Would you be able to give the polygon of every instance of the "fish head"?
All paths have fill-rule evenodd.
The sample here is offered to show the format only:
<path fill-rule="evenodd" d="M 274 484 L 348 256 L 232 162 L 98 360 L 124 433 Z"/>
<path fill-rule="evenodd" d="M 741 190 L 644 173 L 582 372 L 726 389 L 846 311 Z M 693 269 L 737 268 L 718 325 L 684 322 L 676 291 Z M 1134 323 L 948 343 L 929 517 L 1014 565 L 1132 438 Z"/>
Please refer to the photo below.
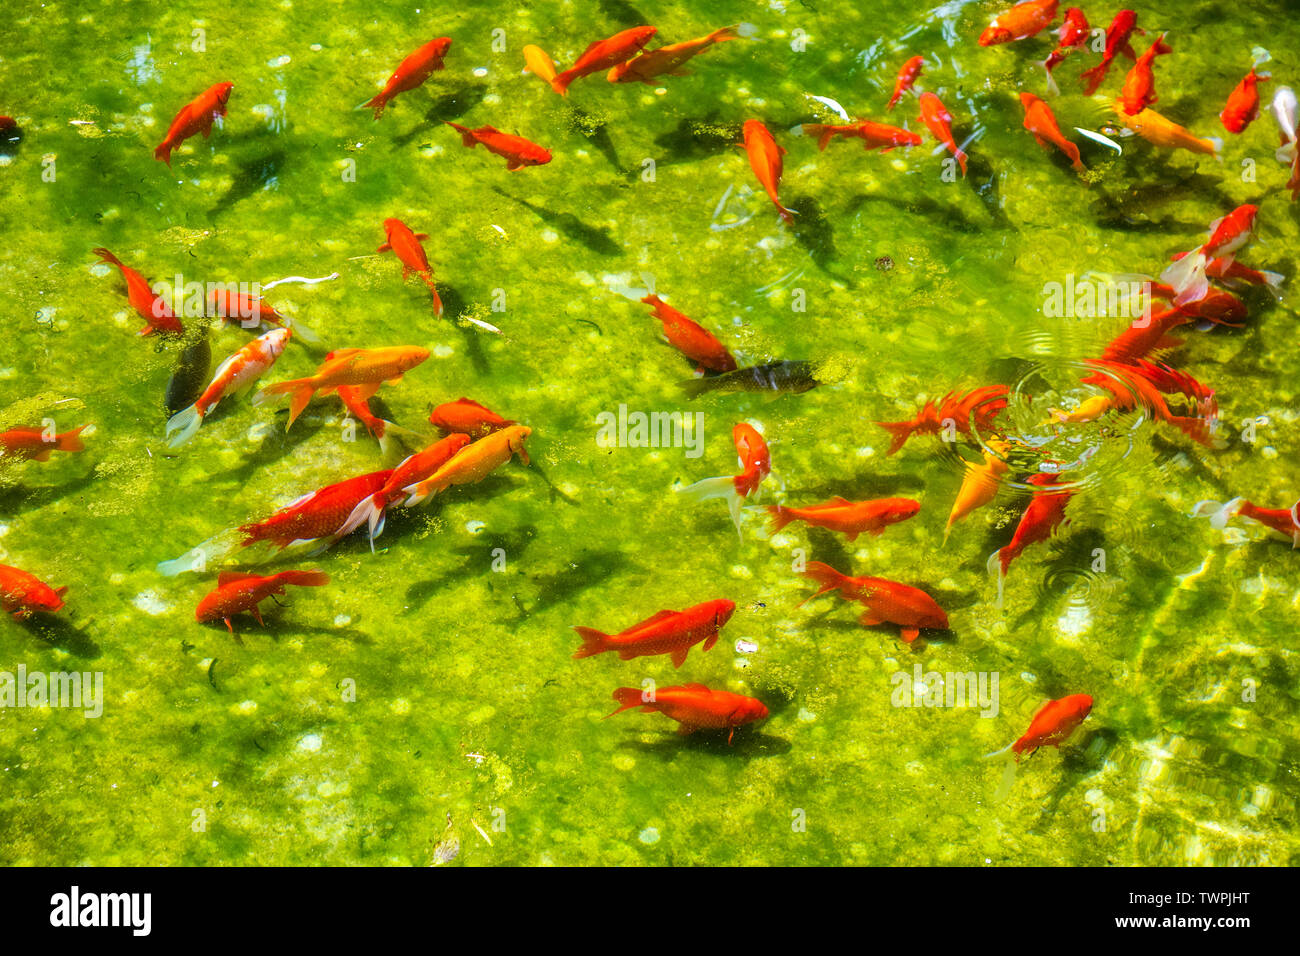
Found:
<path fill-rule="evenodd" d="M 215 85 L 214 90 L 217 104 L 224 110 L 233 89 L 234 84 L 231 82 L 223 82 Z"/>
<path fill-rule="evenodd" d="M 714 624 L 717 629 L 721 629 L 726 624 L 733 614 L 736 606 L 733 601 L 726 599 L 719 599 L 711 602 Z"/>
<path fill-rule="evenodd" d="M 766 719 L 770 714 L 768 709 L 762 702 L 755 698 L 745 698 L 733 714 L 733 719 L 736 724 L 741 724 Z"/>
<path fill-rule="evenodd" d="M 979 46 L 986 47 L 1010 42 L 1015 39 L 1013 33 L 1004 27 L 999 26 L 995 21 L 982 32 L 978 39 Z"/>

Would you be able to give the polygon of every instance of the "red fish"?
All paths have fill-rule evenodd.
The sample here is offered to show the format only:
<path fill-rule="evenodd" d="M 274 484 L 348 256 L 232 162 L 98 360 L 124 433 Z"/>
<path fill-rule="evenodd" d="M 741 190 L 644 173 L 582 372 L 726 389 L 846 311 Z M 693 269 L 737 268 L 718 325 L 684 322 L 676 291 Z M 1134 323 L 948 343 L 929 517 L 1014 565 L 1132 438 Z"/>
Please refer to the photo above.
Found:
<path fill-rule="evenodd" d="M 1064 21 L 1058 33 L 1059 43 L 1043 64 L 1047 75 L 1047 89 L 1053 95 L 1059 94 L 1059 89 L 1053 77 L 1053 70 L 1066 58 L 1070 51 L 1085 44 L 1091 33 L 1091 28 L 1085 15 L 1078 7 L 1070 7 L 1066 12 Z"/>
<path fill-rule="evenodd" d="M 740 510 L 742 502 L 757 490 L 760 484 L 771 473 L 770 452 L 761 434 L 748 423 L 740 422 L 733 427 L 733 440 L 741 465 L 741 474 L 708 478 L 677 490 L 693 503 L 720 496 L 726 501 L 739 535 L 741 534 Z"/>
<path fill-rule="evenodd" d="M 359 476 L 331 485 L 299 498 L 278 510 L 262 521 L 241 526 L 239 530 L 245 537 L 241 544 L 246 547 L 261 541 L 270 541 L 282 549 L 297 541 L 315 540 L 333 535 L 348 518 L 358 503 L 374 494 L 382 488 L 392 474 L 392 468 Z"/>
<path fill-rule="evenodd" d="M 118 268 L 126 284 L 129 304 L 147 324 L 138 334 L 147 335 L 155 333 L 182 333 L 185 329 L 164 298 L 154 294 L 148 281 L 137 271 L 127 266 L 104 247 L 91 250 L 103 261 Z"/>
<path fill-rule="evenodd" d="M 1026 732 L 1006 748 L 988 756 L 998 756 L 1009 751 L 1015 754 L 1015 762 L 1019 763 L 1022 754 L 1027 751 L 1031 754 L 1042 746 L 1060 747 L 1089 715 L 1093 705 L 1093 698 L 1086 694 L 1075 694 L 1058 699 L 1046 701 L 1034 715 Z"/>
<path fill-rule="evenodd" d="M 1048 540 L 1059 525 L 1066 520 L 1064 514 L 1065 508 L 1073 493 L 1059 489 L 1060 479 L 1054 474 L 1039 473 L 1028 478 L 1027 482 L 1035 486 L 1036 490 L 1013 535 L 1011 542 L 991 555 L 988 564 L 990 574 L 996 573 L 998 577 L 998 607 L 1002 607 L 1004 582 L 1011 563 L 1030 545 Z"/>
<path fill-rule="evenodd" d="M 769 131 L 759 120 L 753 119 L 745 121 L 743 128 L 744 145 L 754 174 L 777 209 L 782 219 L 788 224 L 793 225 L 792 213 L 782 205 L 778 197 L 778 189 L 783 170 L 783 156 L 787 151 L 778 145 Z"/>
<path fill-rule="evenodd" d="M 404 281 L 413 270 L 427 285 L 431 293 L 435 315 L 442 316 L 443 306 L 432 277 L 432 271 L 423 248 L 419 243 L 429 238 L 428 234 L 414 234 L 400 219 L 388 218 L 383 222 L 387 241 L 377 248 L 377 252 L 393 251 L 403 265 L 402 277 Z"/>
<path fill-rule="evenodd" d="M 1141 55 L 1126 76 L 1120 97 L 1120 103 L 1125 114 L 1131 116 L 1136 115 L 1158 100 L 1154 87 L 1153 63 L 1156 56 L 1173 53 L 1173 49 L 1164 40 L 1166 34 L 1162 33 L 1145 53 Z"/>
<path fill-rule="evenodd" d="M 1059 0 L 1025 0 L 998 15 L 981 34 L 978 40 L 980 46 L 987 47 L 1032 37 L 1050 26 L 1056 16 Z"/>
<path fill-rule="evenodd" d="M 263 303 L 260 298 L 222 288 L 214 288 L 209 291 L 207 298 L 212 308 L 212 314 L 232 324 L 239 324 L 246 328 L 251 328 L 263 323 L 282 327 L 286 325 L 286 319 L 270 306 Z"/>
<path fill-rule="evenodd" d="M 472 148 L 477 144 L 482 144 L 488 151 L 506 159 L 508 171 L 517 171 L 528 166 L 545 165 L 551 161 L 552 155 L 548 150 L 524 138 L 503 133 L 491 126 L 483 126 L 472 130 L 454 123 L 446 123 L 459 132 L 464 146 Z"/>
<path fill-rule="evenodd" d="M 400 431 L 392 422 L 379 418 L 372 413 L 369 404 L 369 397 L 365 393 L 366 389 L 361 386 L 351 386 L 345 385 L 338 388 L 337 392 L 343 404 L 350 414 L 363 424 L 374 438 L 380 442 L 381 449 L 387 452 L 389 436 L 395 431 Z"/>
<path fill-rule="evenodd" d="M 899 625 L 901 639 L 906 643 L 910 643 L 917 638 L 921 628 L 945 630 L 949 628 L 948 617 L 941 607 L 924 591 L 898 582 L 876 577 L 850 577 L 821 562 L 813 561 L 808 563 L 804 573 L 822 586 L 801 604 L 831 590 L 838 590 L 844 599 L 860 603 L 866 609 L 859 619 L 862 626 L 872 626 L 887 623 Z"/>
<path fill-rule="evenodd" d="M 919 100 L 921 121 L 930 131 L 936 140 L 943 144 L 953 153 L 961 168 L 963 177 L 967 174 L 967 156 L 956 143 L 951 132 L 952 117 L 940 99 L 933 93 L 926 91 L 921 94 Z"/>
<path fill-rule="evenodd" d="M 0 462 L 22 460 L 49 461 L 52 452 L 57 451 L 70 453 L 83 451 L 85 447 L 79 434 L 90 425 L 86 424 L 64 433 L 52 433 L 42 428 L 30 427 L 19 427 L 0 433 Z"/>
<path fill-rule="evenodd" d="M 1071 161 L 1072 168 L 1079 173 L 1086 172 L 1086 167 L 1082 164 L 1078 147 L 1064 136 L 1050 107 L 1040 98 L 1029 92 L 1021 92 L 1020 99 L 1025 112 L 1024 127 L 1033 134 L 1036 141 L 1041 148 L 1048 148 L 1049 144 L 1054 145 L 1064 153 Z"/>
<path fill-rule="evenodd" d="M 669 654 L 674 667 L 679 668 L 686 658 L 691 647 L 704 640 L 703 651 L 708 651 L 717 641 L 722 628 L 734 613 L 735 605 L 731 600 L 719 599 L 705 602 L 681 611 L 663 610 L 617 634 L 608 634 L 592 628 L 579 626 L 573 628 L 583 640 L 583 646 L 572 657 L 584 658 L 611 651 L 617 652 L 621 660 L 629 660 L 636 657 Z"/>
<path fill-rule="evenodd" d="M 905 92 L 912 90 L 915 81 L 920 77 L 924 64 L 924 56 L 917 55 L 906 61 L 898 73 L 893 93 L 887 105 L 887 112 L 895 107 Z"/>
<path fill-rule="evenodd" d="M 288 570 L 269 576 L 262 576 L 230 571 L 219 574 L 217 587 L 198 603 L 195 616 L 197 621 L 205 623 L 219 619 L 223 620 L 232 636 L 239 640 L 233 629 L 231 618 L 238 613 L 251 612 L 261 626 L 265 626 L 258 605 L 268 597 L 284 595 L 286 586 L 322 586 L 329 583 L 329 575 L 321 571 Z"/>
<path fill-rule="evenodd" d="M 1265 285 L 1275 294 L 1285 278 L 1282 274 L 1252 269 L 1233 259 L 1215 258 L 1207 262 L 1206 273 L 1208 278 L 1226 282 L 1242 282 L 1252 285 Z M 1190 254 L 1185 252 L 1175 254 L 1171 258 L 1176 261 Z"/>
<path fill-rule="evenodd" d="M 284 328 L 277 328 L 248 343 L 228 358 L 216 371 L 209 385 L 193 405 L 176 413 L 167 423 L 166 432 L 169 447 L 176 447 L 189 441 L 198 431 L 207 415 L 225 396 L 238 394 L 250 388 L 275 362 L 291 338 L 291 330 Z"/>
<path fill-rule="evenodd" d="M 1259 109 L 1259 96 L 1256 84 L 1272 79 L 1270 74 L 1258 74 L 1253 65 L 1251 70 L 1240 82 L 1230 95 L 1224 108 L 1219 115 L 1224 128 L 1235 134 L 1241 134 L 1257 118 Z"/>
<path fill-rule="evenodd" d="M 662 322 L 664 333 L 670 343 L 692 361 L 697 363 L 699 371 L 709 370 L 723 372 L 735 370 L 738 366 L 731 354 L 714 335 L 685 315 L 665 303 L 656 295 L 650 293 L 639 301 L 652 307 L 654 317 Z"/>
<path fill-rule="evenodd" d="M 604 40 L 593 42 L 570 68 L 560 73 L 551 80 L 552 90 L 566 97 L 568 86 L 576 79 L 610 69 L 638 54 L 657 32 L 657 28 L 652 26 L 639 26 L 621 32 Z"/>
<path fill-rule="evenodd" d="M 329 353 L 314 375 L 265 386 L 254 398 L 252 404 L 259 405 L 278 395 L 290 394 L 290 410 L 286 431 L 290 427 L 318 391 L 326 394 L 343 386 L 359 386 L 358 396 L 367 400 L 374 395 L 383 383 L 398 383 L 407 372 L 424 362 L 431 355 L 427 349 L 417 346 L 393 346 L 370 349 L 348 348 L 335 350 Z"/>
<path fill-rule="evenodd" d="M 811 525 L 846 534 L 849 541 L 853 541 L 863 532 L 878 537 L 890 525 L 912 518 L 919 512 L 920 503 L 911 499 L 891 498 L 854 502 L 837 495 L 828 502 L 803 508 L 787 508 L 780 506 L 769 506 L 767 510 L 772 519 L 771 530 L 774 535 L 795 519 Z"/>
<path fill-rule="evenodd" d="M 163 141 L 155 150 L 155 158 L 164 161 L 170 166 L 171 152 L 186 139 L 200 132 L 207 138 L 210 134 L 214 118 L 226 116 L 226 106 L 234 83 L 222 82 L 212 86 L 180 110 L 174 119 Z"/>
<path fill-rule="evenodd" d="M 464 434 L 476 439 L 481 438 L 498 430 L 517 424 L 515 420 L 507 420 L 485 406 L 468 398 L 462 397 L 454 402 L 445 403 L 436 407 L 429 416 L 429 421 L 444 435 L 458 433 Z"/>
<path fill-rule="evenodd" d="M 973 416 L 975 430 L 979 432 L 987 431 L 996 417 L 1007 407 L 1008 386 L 995 385 L 978 388 L 964 394 L 949 391 L 937 405 L 927 401 L 913 421 L 874 422 L 891 433 L 893 441 L 886 455 L 894 455 L 915 434 L 937 434 L 950 422 L 952 427 L 962 434 L 971 435 Z"/>
<path fill-rule="evenodd" d="M 37 612 L 54 613 L 64 606 L 63 596 L 68 592 L 68 587 L 53 588 L 30 573 L 14 567 L 0 564 L 0 608 L 3 612 L 12 614 L 15 619 L 22 620 Z"/>
<path fill-rule="evenodd" d="M 1232 517 L 1243 517 L 1257 522 L 1291 539 L 1293 549 L 1300 548 L 1300 500 L 1290 508 L 1271 509 L 1259 506 L 1239 496 L 1224 504 L 1212 501 L 1197 502 L 1192 514 L 1199 517 L 1209 517 L 1212 525 L 1222 530 Z"/>
<path fill-rule="evenodd" d="M 866 121 L 853 124 L 841 125 L 803 124 L 802 131 L 804 135 L 817 138 L 819 150 L 824 150 L 834 136 L 849 138 L 859 138 L 863 140 L 865 151 L 879 148 L 885 153 L 897 147 L 920 145 L 922 141 L 919 135 L 898 127 Z"/>
<path fill-rule="evenodd" d="M 1181 344 L 1180 340 L 1170 339 L 1167 334 L 1171 330 L 1190 321 L 1189 317 L 1175 308 L 1152 314 L 1143 322 L 1134 322 L 1108 344 L 1101 357 L 1105 361 L 1127 363 L 1146 356 L 1153 351 L 1172 347 Z"/>
<path fill-rule="evenodd" d="M 1242 205 L 1226 216 L 1213 222 L 1210 227 L 1211 234 L 1209 240 L 1197 250 L 1178 259 L 1165 269 L 1160 278 L 1175 289 L 1174 305 L 1181 305 L 1204 298 L 1209 290 L 1207 270 L 1210 259 L 1221 258 L 1230 266 L 1235 252 L 1252 239 L 1257 207 L 1253 205 Z"/>
<path fill-rule="evenodd" d="M 379 120 L 385 107 L 396 95 L 419 87 L 435 72 L 445 69 L 443 61 L 452 43 L 450 38 L 442 37 L 433 40 L 419 48 L 405 58 L 390 77 L 382 91 L 364 105 L 373 108 L 375 120 Z"/>
<path fill-rule="evenodd" d="M 645 713 L 660 713 L 680 723 L 679 734 L 688 735 L 700 729 L 720 729 L 728 731 L 727 743 L 731 745 L 736 728 L 742 725 L 767 718 L 769 714 L 767 707 L 757 699 L 726 691 L 712 690 L 701 684 L 689 684 L 683 686 L 659 688 L 651 691 L 628 687 L 618 688 L 613 694 L 613 699 L 621 705 L 610 716 L 638 707 Z"/>
<path fill-rule="evenodd" d="M 659 48 L 655 50 L 642 52 L 634 59 L 617 64 L 608 72 L 607 79 L 611 82 L 631 82 L 636 81 L 655 86 L 653 81 L 661 75 L 688 76 L 688 72 L 680 69 L 687 61 L 718 43 L 739 38 L 736 28 L 729 26 L 717 30 L 703 37 Z"/>
<path fill-rule="evenodd" d="M 1156 365 L 1141 359 L 1134 359 L 1123 364 L 1094 358 L 1087 363 L 1103 370 L 1080 380 L 1085 384 L 1095 385 L 1111 392 L 1109 397 L 1091 401 L 1097 412 L 1089 417 L 1076 415 L 1062 420 L 1091 420 L 1109 408 L 1128 409 L 1140 406 L 1155 419 L 1174 426 L 1200 444 L 1213 446 L 1212 438 L 1218 422 L 1218 408 L 1214 392 L 1190 376 L 1163 365 Z M 1191 414 L 1176 415 L 1165 398 L 1165 394 L 1181 396 L 1187 400 Z"/>
<path fill-rule="evenodd" d="M 1137 14 L 1131 10 L 1124 9 L 1117 14 L 1108 29 L 1106 35 L 1106 44 L 1102 61 L 1096 66 L 1084 72 L 1081 77 L 1085 84 L 1085 94 L 1092 96 L 1104 81 L 1112 61 L 1121 53 L 1136 62 L 1137 56 L 1130 43 L 1131 36 L 1137 28 Z"/>

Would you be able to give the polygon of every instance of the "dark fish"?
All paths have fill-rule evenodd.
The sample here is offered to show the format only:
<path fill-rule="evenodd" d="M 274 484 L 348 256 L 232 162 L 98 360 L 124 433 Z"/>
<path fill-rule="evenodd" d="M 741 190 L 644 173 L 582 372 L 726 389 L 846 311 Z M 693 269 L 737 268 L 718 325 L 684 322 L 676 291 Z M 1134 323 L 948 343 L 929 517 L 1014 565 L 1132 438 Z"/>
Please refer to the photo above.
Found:
<path fill-rule="evenodd" d="M 199 324 L 191 340 L 181 351 L 174 371 L 168 382 L 165 395 L 165 403 L 169 416 L 191 406 L 200 396 L 208 383 L 211 366 L 211 349 L 208 341 L 206 325 Z"/>
<path fill-rule="evenodd" d="M 802 393 L 822 383 L 814 375 L 814 364 L 804 361 L 781 361 L 763 365 L 738 369 L 718 375 L 684 381 L 679 383 L 689 399 L 693 399 L 704 393 L 714 391 L 729 392 L 746 391 L 753 392 L 772 391 L 779 392 Z"/>
<path fill-rule="evenodd" d="M 22 132 L 15 120 L 7 116 L 0 116 L 0 155 L 13 157 L 17 152 L 17 148 L 22 136 Z"/>

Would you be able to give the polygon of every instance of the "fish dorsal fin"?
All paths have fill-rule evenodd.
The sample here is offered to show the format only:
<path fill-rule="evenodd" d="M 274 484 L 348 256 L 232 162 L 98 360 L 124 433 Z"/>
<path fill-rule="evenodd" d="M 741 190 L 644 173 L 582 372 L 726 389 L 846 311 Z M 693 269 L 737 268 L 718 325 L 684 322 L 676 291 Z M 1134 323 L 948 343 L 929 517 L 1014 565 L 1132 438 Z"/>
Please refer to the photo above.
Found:
<path fill-rule="evenodd" d="M 1031 724 L 1040 717 L 1053 702 L 1053 699 L 1048 698 L 1043 701 L 1035 711 L 1031 718 Z"/>
<path fill-rule="evenodd" d="M 244 572 L 234 571 L 224 571 L 219 574 L 218 581 L 218 586 L 223 587 L 239 581 L 257 578 L 259 576 Z"/>
<path fill-rule="evenodd" d="M 1221 217 L 1211 222 L 1209 226 L 1209 231 L 1211 234 L 1215 232 L 1223 222 L 1225 217 Z"/>
<path fill-rule="evenodd" d="M 484 405 L 466 397 L 460 397 L 457 401 L 457 403 L 469 405 L 486 411 L 488 410 Z"/>
<path fill-rule="evenodd" d="M 677 616 L 680 612 L 675 610 L 666 609 L 658 612 L 643 623 L 646 625 L 657 623 L 668 618 Z"/>
<path fill-rule="evenodd" d="M 839 495 L 834 495 L 831 499 L 830 503 L 837 505 L 842 505 L 847 506 L 853 503 Z"/>
<path fill-rule="evenodd" d="M 325 357 L 326 361 L 341 359 L 362 351 L 360 348 L 344 348 L 329 352 Z"/>
<path fill-rule="evenodd" d="M 598 40 L 592 42 L 577 59 L 574 63 L 580 62 L 604 42 L 603 40 Z"/>
<path fill-rule="evenodd" d="M 703 684 L 695 683 L 682 685 L 682 689 L 691 691 L 711 693 L 710 689 Z"/>

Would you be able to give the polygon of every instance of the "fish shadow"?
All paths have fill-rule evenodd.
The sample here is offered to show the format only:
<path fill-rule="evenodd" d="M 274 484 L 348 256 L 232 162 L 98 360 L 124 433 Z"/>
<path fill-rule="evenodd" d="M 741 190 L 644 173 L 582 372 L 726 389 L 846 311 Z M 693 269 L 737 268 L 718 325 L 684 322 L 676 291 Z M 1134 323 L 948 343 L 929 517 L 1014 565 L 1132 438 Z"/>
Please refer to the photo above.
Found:
<path fill-rule="evenodd" d="M 612 256 L 624 254 L 624 249 L 612 237 L 608 229 L 601 227 L 594 227 L 587 224 L 574 214 L 569 212 L 558 212 L 517 197 L 494 185 L 492 189 L 500 195 L 522 206 L 532 212 L 541 220 L 598 255 Z"/>
<path fill-rule="evenodd" d="M 530 608 L 520 607 L 521 614 L 515 619 L 516 623 L 539 611 L 564 603 L 591 588 L 604 585 L 611 579 L 640 567 L 622 551 L 606 550 L 602 551 L 587 551 L 570 561 L 567 567 L 552 573 L 526 576 L 528 580 L 537 590 L 537 594 Z"/>
<path fill-rule="evenodd" d="M 895 208 L 910 215 L 920 215 L 945 228 L 953 229 L 959 232 L 973 234 L 982 232 L 983 228 L 950 204 L 944 204 L 930 198 L 915 198 L 907 199 L 886 195 L 858 194 L 849 198 L 845 206 L 844 215 L 850 216 L 867 203 L 881 203 Z"/>
<path fill-rule="evenodd" d="M 794 238 L 807 252 L 818 268 L 850 289 L 856 288 L 856 283 L 850 278 L 837 273 L 829 267 L 840 260 L 834 237 L 834 229 L 830 221 L 824 214 L 817 200 L 809 196 L 800 196 L 786 206 L 795 213 L 793 232 Z"/>
<path fill-rule="evenodd" d="M 34 615 L 28 619 L 14 621 L 33 638 L 48 646 L 62 650 L 76 657 L 88 660 L 92 660 L 101 656 L 103 650 L 83 630 L 65 618 L 54 615 Z"/>
<path fill-rule="evenodd" d="M 624 0 L 599 0 L 599 8 L 606 18 L 621 30 L 643 25 L 649 25 L 651 21 L 635 7 Z"/>
<path fill-rule="evenodd" d="M 231 187 L 222 195 L 208 212 L 209 216 L 215 218 L 258 191 L 268 188 L 274 183 L 288 155 L 284 149 L 276 148 L 270 152 L 253 159 L 237 164 Z"/>
<path fill-rule="evenodd" d="M 656 165 L 661 168 L 669 166 L 702 161 L 734 150 L 742 140 L 742 124 L 715 121 L 716 114 L 710 114 L 702 119 L 683 118 L 674 129 L 655 138 L 656 154 Z"/>
<path fill-rule="evenodd" d="M 76 494 L 95 483 L 96 478 L 93 468 L 89 473 L 62 484 L 49 486 L 30 486 L 19 484 L 0 486 L 0 516 L 9 517 L 28 511 L 38 509 L 72 495 Z"/>
<path fill-rule="evenodd" d="M 434 99 L 420 122 L 406 133 L 394 138 L 393 143 L 398 146 L 406 146 L 416 139 L 430 132 L 429 125 L 436 125 L 458 119 L 481 103 L 488 93 L 488 85 L 483 83 L 471 83 L 443 93 Z"/>
<path fill-rule="evenodd" d="M 471 324 L 452 321 L 452 325 L 462 336 L 466 353 L 475 371 L 482 375 L 490 374 L 491 370 L 481 339 L 484 334 L 493 334 L 481 331 Z M 470 311 L 461 293 L 455 287 L 439 285 L 439 293 L 442 300 L 444 317 L 451 316 L 459 316 Z"/>
<path fill-rule="evenodd" d="M 565 101 L 570 111 L 573 127 L 597 149 L 617 172 L 632 180 L 638 176 L 638 169 L 624 169 L 608 130 L 608 125 L 606 121 L 595 117 L 575 104 Z"/>
<path fill-rule="evenodd" d="M 299 445 L 309 440 L 325 426 L 324 419 L 314 417 L 308 418 L 306 409 L 289 431 L 278 428 L 264 438 L 256 450 L 246 455 L 240 464 L 225 471 L 211 474 L 209 480 L 217 483 L 233 481 L 242 486 L 252 479 L 256 472 L 292 451 Z M 275 411 L 276 417 L 289 414 L 285 406 Z M 179 457 L 184 454 L 184 450 L 168 454 L 174 457 Z"/>
<path fill-rule="evenodd" d="M 743 726 L 737 729 L 731 745 L 727 744 L 727 733 L 723 731 L 699 730 L 689 735 L 675 734 L 651 741 L 633 740 L 624 741 L 617 745 L 622 749 L 632 750 L 670 762 L 679 755 L 685 753 L 696 753 L 747 761 L 752 759 L 787 755 L 792 749 L 792 745 L 785 739 L 758 731 L 747 732 Z"/>

